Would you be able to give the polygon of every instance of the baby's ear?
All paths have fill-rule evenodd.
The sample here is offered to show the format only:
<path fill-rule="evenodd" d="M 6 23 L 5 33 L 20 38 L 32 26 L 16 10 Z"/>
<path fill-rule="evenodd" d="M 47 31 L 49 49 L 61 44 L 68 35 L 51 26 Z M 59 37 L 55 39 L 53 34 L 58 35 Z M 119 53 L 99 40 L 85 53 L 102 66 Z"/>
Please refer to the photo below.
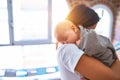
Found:
<path fill-rule="evenodd" d="M 71 25 L 73 26 L 71 27 L 73 31 L 77 32 L 78 30 L 78 29 L 75 25 Z"/>

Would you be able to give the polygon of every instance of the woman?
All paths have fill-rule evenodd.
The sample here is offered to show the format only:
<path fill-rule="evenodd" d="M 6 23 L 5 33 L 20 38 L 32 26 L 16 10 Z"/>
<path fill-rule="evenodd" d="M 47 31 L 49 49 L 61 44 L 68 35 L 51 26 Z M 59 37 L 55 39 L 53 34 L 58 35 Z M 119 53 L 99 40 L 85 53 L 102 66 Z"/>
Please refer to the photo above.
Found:
<path fill-rule="evenodd" d="M 119 71 L 120 66 L 118 66 L 119 61 L 118 60 L 112 65 L 112 69 L 106 66 L 96 59 L 92 57 L 87 56 L 87 55 L 74 44 L 58 44 L 57 50 L 58 54 L 58 63 L 60 68 L 61 78 L 63 80 L 85 80 L 85 78 L 83 77 L 85 77 L 91 80 L 120 80 L 120 74 L 119 74 L 120 72 L 117 72 L 118 69 Z M 81 25 L 87 28 L 93 28 L 97 27 L 94 25 L 99 21 L 99 17 L 98 16 L 93 10 L 89 8 L 84 6 L 85 5 L 79 5 L 77 6 L 71 10 L 66 19 L 70 20 L 71 21 L 77 26 Z"/>

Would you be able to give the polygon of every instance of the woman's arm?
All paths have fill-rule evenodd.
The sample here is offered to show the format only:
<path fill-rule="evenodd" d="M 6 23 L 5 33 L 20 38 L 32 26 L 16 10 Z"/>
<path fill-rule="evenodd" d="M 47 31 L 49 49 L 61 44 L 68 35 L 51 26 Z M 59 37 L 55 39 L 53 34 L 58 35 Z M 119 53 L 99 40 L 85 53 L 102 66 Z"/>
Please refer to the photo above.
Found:
<path fill-rule="evenodd" d="M 112 64 L 111 69 L 115 72 L 120 76 L 120 61 L 118 60 L 117 60 Z"/>
<path fill-rule="evenodd" d="M 118 75 L 112 71 L 109 67 L 106 66 L 102 63 L 96 59 L 92 57 L 90 57 L 84 54 L 80 59 L 75 69 L 75 70 L 86 77 L 91 80 L 120 80 L 120 79 L 119 75 Z"/>

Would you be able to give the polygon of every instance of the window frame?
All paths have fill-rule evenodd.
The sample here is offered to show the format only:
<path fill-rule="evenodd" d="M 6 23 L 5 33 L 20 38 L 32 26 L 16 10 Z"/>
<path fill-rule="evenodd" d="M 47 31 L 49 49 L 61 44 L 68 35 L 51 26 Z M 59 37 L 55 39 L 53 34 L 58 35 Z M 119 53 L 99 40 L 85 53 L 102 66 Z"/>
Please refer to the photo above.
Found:
<path fill-rule="evenodd" d="M 8 19 L 9 33 L 9 39 L 10 43 L 8 44 L 0 44 L 1 45 L 7 46 L 8 45 L 29 45 L 42 44 L 48 44 L 52 43 L 51 38 L 51 19 L 52 15 L 51 17 L 52 13 L 52 0 L 48 0 L 48 38 L 46 39 L 41 39 L 31 40 L 19 41 L 15 41 L 14 38 L 14 32 L 13 19 L 13 11 L 12 4 L 13 6 L 12 1 L 13 0 L 7 0 L 7 5 L 8 15 Z"/>
<path fill-rule="evenodd" d="M 13 22 L 14 24 L 13 19 L 13 11 L 12 0 L 7 0 L 7 5 L 8 15 L 8 19 L 9 33 L 9 42 L 11 43 L 7 44 L 0 44 L 1 45 L 5 46 L 12 45 L 31 45 L 44 44 L 48 44 L 52 43 L 51 35 L 52 37 L 51 30 L 51 26 L 52 18 L 51 20 L 52 16 L 52 0 L 48 0 L 48 38 L 46 39 L 41 39 L 31 40 L 19 41 L 15 41 L 14 36 L 14 29 Z"/>

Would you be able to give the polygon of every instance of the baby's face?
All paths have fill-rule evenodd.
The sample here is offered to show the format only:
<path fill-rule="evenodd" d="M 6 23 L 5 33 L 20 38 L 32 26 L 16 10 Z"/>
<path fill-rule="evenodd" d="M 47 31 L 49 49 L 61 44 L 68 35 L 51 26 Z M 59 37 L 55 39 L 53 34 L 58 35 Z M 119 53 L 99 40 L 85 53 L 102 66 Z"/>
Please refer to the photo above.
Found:
<path fill-rule="evenodd" d="M 80 35 L 79 36 L 80 32 L 79 30 L 72 22 L 68 21 L 63 21 L 57 25 L 55 29 L 55 36 L 58 42 L 60 42 L 64 44 L 69 43 L 77 43 L 75 42 L 79 39 Z"/>
<path fill-rule="evenodd" d="M 74 30 L 70 29 L 68 30 L 64 33 L 64 37 L 63 41 L 60 41 L 65 44 L 66 43 L 76 43 L 76 42 L 78 39 L 78 35 Z"/>

